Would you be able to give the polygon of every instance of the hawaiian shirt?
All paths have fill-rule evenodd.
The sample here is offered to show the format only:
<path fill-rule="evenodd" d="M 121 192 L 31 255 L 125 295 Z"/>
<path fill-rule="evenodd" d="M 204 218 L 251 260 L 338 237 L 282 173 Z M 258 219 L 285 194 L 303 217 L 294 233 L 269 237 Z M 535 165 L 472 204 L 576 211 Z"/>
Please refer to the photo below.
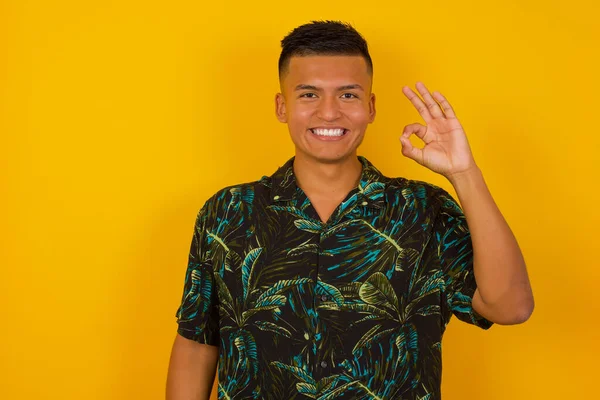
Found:
<path fill-rule="evenodd" d="M 322 222 L 307 196 L 296 184 L 292 158 L 272 175 L 253 182 L 223 188 L 208 200 L 197 213 L 181 303 L 176 313 L 179 335 L 198 342 L 219 347 L 218 372 L 218 399 L 441 399 L 441 338 L 452 315 L 487 330 L 493 324 L 476 313 L 471 305 L 476 286 L 473 270 L 473 249 L 465 216 L 456 201 L 442 188 L 422 181 L 385 177 L 364 157 L 358 156 L 363 168 L 359 183 L 339 205 L 326 223 Z"/>

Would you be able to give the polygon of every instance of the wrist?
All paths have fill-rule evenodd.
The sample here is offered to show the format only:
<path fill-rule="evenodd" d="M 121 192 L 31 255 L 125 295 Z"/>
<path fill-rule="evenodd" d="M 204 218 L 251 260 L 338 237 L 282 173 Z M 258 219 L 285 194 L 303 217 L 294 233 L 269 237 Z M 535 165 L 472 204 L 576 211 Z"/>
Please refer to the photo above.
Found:
<path fill-rule="evenodd" d="M 473 183 L 482 178 L 482 173 L 478 166 L 475 163 L 473 166 L 462 171 L 457 172 L 447 175 L 447 178 L 456 190 L 461 186 L 467 185 Z"/>

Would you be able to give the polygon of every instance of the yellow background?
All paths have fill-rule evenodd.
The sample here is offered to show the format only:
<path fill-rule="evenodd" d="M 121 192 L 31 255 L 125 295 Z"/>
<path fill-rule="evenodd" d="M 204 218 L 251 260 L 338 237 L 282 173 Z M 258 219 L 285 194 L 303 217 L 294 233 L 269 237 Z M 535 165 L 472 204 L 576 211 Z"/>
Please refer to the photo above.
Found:
<path fill-rule="evenodd" d="M 540 399 L 589 398 L 597 393 L 599 308 L 598 304 L 599 150 L 600 36 L 598 3 L 593 1 L 358 1 L 250 2 L 215 5 L 200 1 L 43 1 L 5 0 L 0 3 L 0 179 L 2 216 L 0 298 L 0 399 L 163 399 L 167 366 L 195 216 L 202 203 L 219 188 L 268 176 L 294 153 L 285 125 L 275 120 L 273 98 L 278 89 L 277 66 L 280 39 L 294 27 L 314 19 L 340 19 L 353 23 L 369 42 L 374 64 L 378 114 L 360 151 L 386 174 L 428 181 L 452 190 L 447 181 L 401 156 L 398 138 L 404 125 L 421 120 L 400 89 L 419 80 L 448 97 L 466 129 L 474 154 L 500 207 L 519 240 L 528 265 L 536 297 L 536 310 L 528 323 L 513 327 L 496 326 L 486 332 L 453 319 L 444 341 L 443 395 L 447 399 Z"/>

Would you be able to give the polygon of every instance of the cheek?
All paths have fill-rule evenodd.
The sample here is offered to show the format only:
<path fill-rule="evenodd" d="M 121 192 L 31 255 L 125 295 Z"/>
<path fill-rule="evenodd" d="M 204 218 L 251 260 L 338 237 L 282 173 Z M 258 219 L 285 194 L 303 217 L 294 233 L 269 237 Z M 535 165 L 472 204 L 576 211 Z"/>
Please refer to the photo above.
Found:
<path fill-rule="evenodd" d="M 291 125 L 299 129 L 303 129 L 307 128 L 310 122 L 314 112 L 313 108 L 305 107 L 297 107 L 292 109 L 288 116 Z"/>
<path fill-rule="evenodd" d="M 360 107 L 354 107 L 346 110 L 345 114 L 353 123 L 358 124 L 367 124 L 369 121 L 369 112 L 368 108 Z"/>

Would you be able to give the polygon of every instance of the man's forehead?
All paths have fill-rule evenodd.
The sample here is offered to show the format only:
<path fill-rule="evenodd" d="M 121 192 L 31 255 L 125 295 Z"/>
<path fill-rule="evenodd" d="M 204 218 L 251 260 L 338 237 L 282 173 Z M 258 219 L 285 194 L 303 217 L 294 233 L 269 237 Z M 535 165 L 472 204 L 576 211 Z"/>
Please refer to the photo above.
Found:
<path fill-rule="evenodd" d="M 290 60 L 284 79 L 287 81 L 285 86 L 291 86 L 294 88 L 301 84 L 327 87 L 332 86 L 340 86 L 354 84 L 360 84 L 364 86 L 370 79 L 366 62 L 362 56 L 334 55 L 312 55 L 310 56 L 293 56 Z"/>
<path fill-rule="evenodd" d="M 332 66 L 336 66 L 339 70 L 339 67 L 347 67 L 343 69 L 357 69 L 367 71 L 367 64 L 363 56 L 357 55 L 309 55 L 305 56 L 291 56 L 288 67 L 288 72 L 303 72 L 312 70 L 323 69 Z"/>

